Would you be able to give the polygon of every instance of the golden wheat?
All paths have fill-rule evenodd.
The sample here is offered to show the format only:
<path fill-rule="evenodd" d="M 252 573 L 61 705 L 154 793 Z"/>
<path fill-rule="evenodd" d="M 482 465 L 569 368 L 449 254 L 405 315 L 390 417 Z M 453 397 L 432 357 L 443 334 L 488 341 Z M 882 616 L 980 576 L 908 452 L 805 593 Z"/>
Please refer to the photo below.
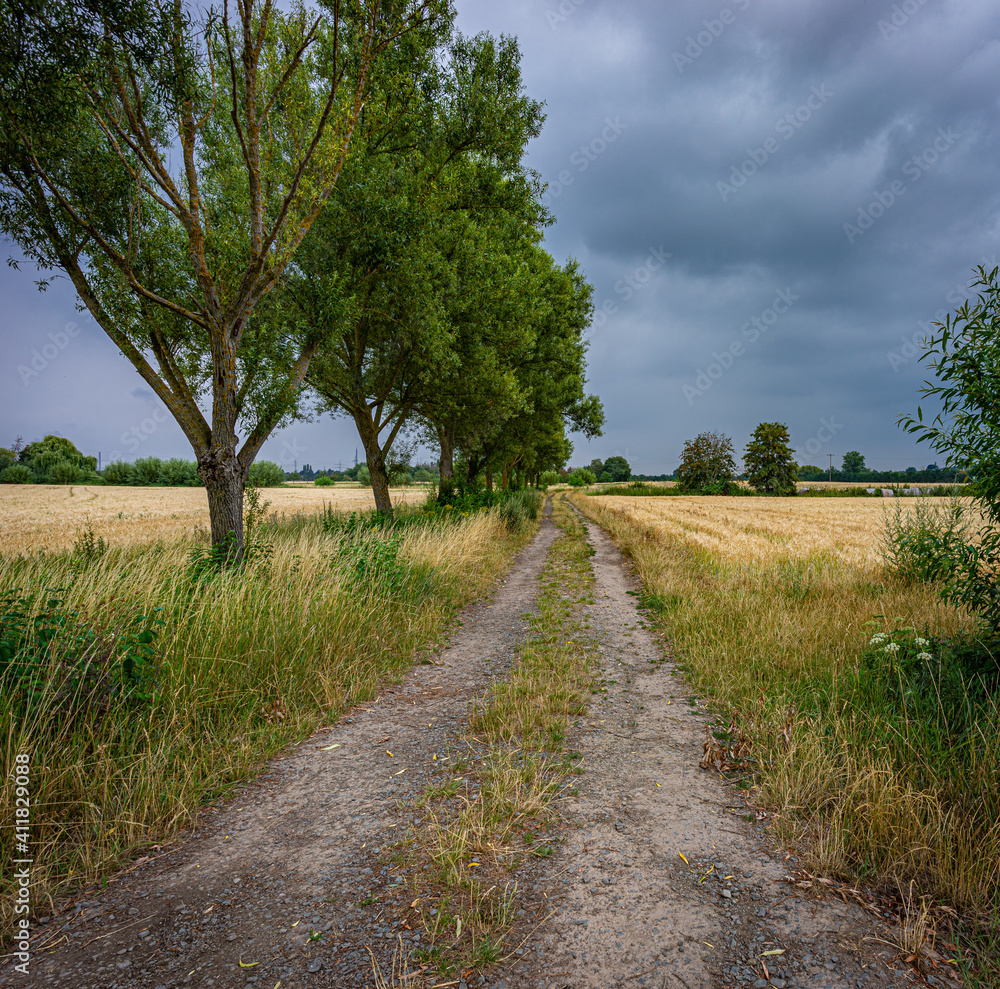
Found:
<path fill-rule="evenodd" d="M 209 525 L 208 503 L 204 487 L 146 487 L 67 485 L 0 485 L 0 554 L 48 552 L 71 548 L 82 530 L 92 526 L 95 537 L 106 539 L 115 548 L 189 535 Z M 311 485 L 265 489 L 261 499 L 270 503 L 269 511 L 281 514 L 316 513 L 326 504 L 343 511 L 361 511 L 374 508 L 372 489 L 355 486 L 316 487 Z M 423 501 L 427 493 L 425 486 L 391 489 L 393 505 Z"/>

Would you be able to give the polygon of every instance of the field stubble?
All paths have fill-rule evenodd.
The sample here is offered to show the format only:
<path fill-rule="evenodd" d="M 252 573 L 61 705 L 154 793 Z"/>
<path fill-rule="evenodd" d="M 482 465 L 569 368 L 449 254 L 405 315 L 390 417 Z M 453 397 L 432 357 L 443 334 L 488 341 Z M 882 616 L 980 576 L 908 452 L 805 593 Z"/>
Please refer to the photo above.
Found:
<path fill-rule="evenodd" d="M 869 680 L 861 657 L 871 646 L 872 618 L 945 638 L 974 629 L 970 616 L 941 602 L 936 586 L 893 580 L 885 571 L 880 553 L 885 503 L 860 499 L 620 498 L 575 497 L 573 502 L 603 525 L 632 558 L 644 586 L 648 613 L 669 639 L 697 688 L 709 694 L 731 732 L 722 744 L 739 739 L 752 754 L 742 769 L 759 789 L 757 799 L 773 811 L 776 831 L 802 848 L 812 871 L 852 881 L 861 879 L 901 891 L 910 914 L 931 903 L 959 911 L 972 925 L 996 923 L 1000 877 L 1000 760 L 996 746 L 1000 717 L 995 696 L 958 735 L 915 719 Z"/>

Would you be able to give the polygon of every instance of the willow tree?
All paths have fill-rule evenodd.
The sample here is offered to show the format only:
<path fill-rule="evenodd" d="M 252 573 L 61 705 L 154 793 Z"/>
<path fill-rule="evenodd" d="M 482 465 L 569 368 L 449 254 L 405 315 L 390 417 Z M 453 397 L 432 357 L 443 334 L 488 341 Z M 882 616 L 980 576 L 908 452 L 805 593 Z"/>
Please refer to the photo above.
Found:
<path fill-rule="evenodd" d="M 444 379 L 457 375 L 481 377 L 491 373 L 487 355 L 474 365 L 472 351 L 462 347 L 460 310 L 468 306 L 466 271 L 477 262 L 477 229 L 495 214 L 518 216 L 532 231 L 544 216 L 535 179 L 521 164 L 527 141 L 539 132 L 542 107 L 523 93 L 515 40 L 449 35 L 441 52 L 417 53 L 390 73 L 395 85 L 363 111 L 355 137 L 357 154 L 348 164 L 344 179 L 318 219 L 286 281 L 300 323 L 326 336 L 307 377 L 328 411 L 353 419 L 364 447 L 377 509 L 391 514 L 386 461 L 393 444 Z M 492 276 L 481 256 L 477 266 L 484 281 Z"/>
<path fill-rule="evenodd" d="M 431 28 L 448 10 L 447 0 L 337 0 L 315 14 L 297 3 L 279 11 L 270 0 L 241 0 L 234 16 L 226 3 L 197 22 L 181 0 L 158 5 L 104 0 L 42 0 L 0 7 L 0 227 L 38 267 L 66 273 L 89 312 L 170 411 L 191 444 L 208 494 L 213 543 L 238 560 L 242 553 L 242 495 L 250 466 L 267 436 L 294 406 L 324 330 L 305 326 L 291 334 L 275 319 L 254 322 L 255 311 L 278 284 L 342 174 L 379 58 L 412 33 Z"/>

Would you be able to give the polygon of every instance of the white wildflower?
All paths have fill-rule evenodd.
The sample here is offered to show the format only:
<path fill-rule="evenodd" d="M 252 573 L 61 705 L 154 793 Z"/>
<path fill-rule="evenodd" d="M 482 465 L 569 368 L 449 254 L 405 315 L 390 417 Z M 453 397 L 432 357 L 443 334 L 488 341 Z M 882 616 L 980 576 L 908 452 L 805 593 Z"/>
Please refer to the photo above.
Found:
<path fill-rule="evenodd" d="M 879 633 L 874 634 L 871 640 L 871 645 L 878 645 L 882 643 L 886 640 L 887 636 L 883 633 L 879 632 Z"/>
<path fill-rule="evenodd" d="M 916 637 L 914 641 L 915 645 L 920 648 L 924 648 L 929 644 L 928 640 L 920 637 Z"/>
<path fill-rule="evenodd" d="M 894 653 L 899 651 L 900 647 L 898 643 L 891 642 L 884 647 L 884 652 L 889 653 Z"/>
<path fill-rule="evenodd" d="M 929 661 L 933 658 L 932 654 L 924 651 L 917 654 L 917 659 L 925 662 Z"/>

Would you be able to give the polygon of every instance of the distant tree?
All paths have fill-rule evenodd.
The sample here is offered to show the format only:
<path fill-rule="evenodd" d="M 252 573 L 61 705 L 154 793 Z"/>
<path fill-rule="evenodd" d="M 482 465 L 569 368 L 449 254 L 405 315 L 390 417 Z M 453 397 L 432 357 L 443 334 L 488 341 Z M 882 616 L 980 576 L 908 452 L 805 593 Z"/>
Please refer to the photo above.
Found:
<path fill-rule="evenodd" d="M 865 458 L 859 451 L 849 451 L 844 454 L 841 472 L 846 475 L 860 475 L 866 472 Z"/>
<path fill-rule="evenodd" d="M 96 458 L 84 456 L 71 441 L 63 437 L 47 435 L 43 440 L 28 444 L 19 451 L 19 462 L 32 471 L 37 480 L 56 484 L 79 483 L 94 479 L 97 465 Z"/>
<path fill-rule="evenodd" d="M 630 466 L 623 456 L 613 456 L 605 461 L 603 465 L 603 471 L 595 471 L 594 474 L 606 473 L 610 474 L 613 481 L 628 481 L 631 477 L 631 470 Z"/>
<path fill-rule="evenodd" d="M 820 480 L 826 477 L 826 473 L 821 467 L 813 465 L 804 465 L 798 467 L 797 473 L 799 480 L 808 481 Z"/>
<path fill-rule="evenodd" d="M 605 465 L 599 458 L 595 458 L 588 466 L 588 469 L 598 477 L 605 471 Z"/>
<path fill-rule="evenodd" d="M 698 491 L 709 485 L 723 485 L 734 484 L 736 480 L 736 470 L 733 445 L 730 437 L 714 432 L 703 432 L 693 439 L 686 442 L 681 457 L 681 462 L 676 473 L 679 484 L 682 489 L 690 491 Z"/>
<path fill-rule="evenodd" d="M 796 489 L 797 465 L 792 457 L 794 452 L 789 446 L 789 434 L 786 424 L 775 422 L 762 422 L 757 426 L 744 452 L 744 470 L 747 479 L 756 490 L 770 494 L 781 495 L 794 493 Z"/>

